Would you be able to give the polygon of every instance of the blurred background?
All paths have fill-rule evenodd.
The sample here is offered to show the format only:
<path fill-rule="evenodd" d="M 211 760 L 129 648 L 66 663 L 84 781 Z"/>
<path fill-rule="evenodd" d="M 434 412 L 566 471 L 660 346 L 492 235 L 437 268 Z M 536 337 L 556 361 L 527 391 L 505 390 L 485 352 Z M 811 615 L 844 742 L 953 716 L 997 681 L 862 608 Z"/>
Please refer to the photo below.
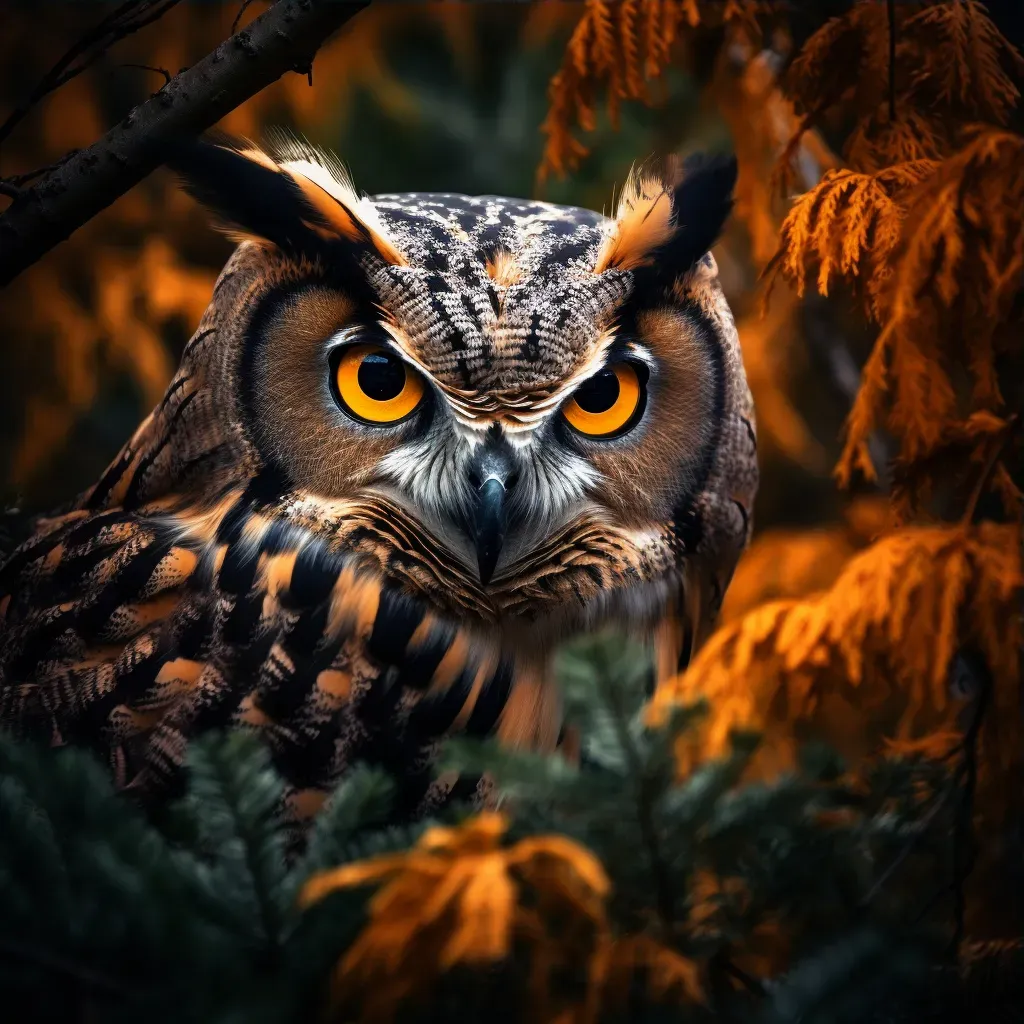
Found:
<path fill-rule="evenodd" d="M 750 557 L 757 593 L 745 593 L 742 573 L 731 592 L 727 614 L 784 591 L 801 592 L 828 584 L 850 553 L 868 542 L 884 514 L 872 495 L 839 495 L 831 479 L 841 429 L 869 343 L 861 317 L 840 298 L 797 300 L 780 284 L 763 319 L 759 275 L 772 251 L 785 203 L 770 189 L 770 171 L 796 121 L 774 84 L 778 63 L 802 32 L 800 5 L 789 6 L 786 34 L 747 40 L 712 24 L 686 29 L 669 69 L 651 84 L 652 105 L 625 103 L 616 128 L 600 108 L 579 170 L 538 180 L 549 87 L 583 3 L 402 3 L 377 1 L 347 24 L 316 56 L 311 86 L 304 75 L 290 74 L 235 110 L 219 126 L 228 132 L 258 139 L 271 127 L 286 127 L 341 155 L 361 191 L 433 190 L 530 196 L 608 211 L 632 164 L 654 155 L 703 149 L 738 152 L 741 170 L 737 212 L 716 251 L 725 287 L 736 315 L 760 423 L 763 480 L 755 520 L 764 542 Z M 0 477 L 3 503 L 39 512 L 65 502 L 93 481 L 162 393 L 208 300 L 214 279 L 232 249 L 165 171 L 157 171 L 0 293 Z M 0 175 L 14 175 L 54 161 L 71 148 L 88 146 L 178 70 L 195 62 L 266 7 L 264 3 L 180 3 L 156 23 L 117 43 L 96 65 L 42 101 L 0 148 Z M 78 2 L 55 5 L 5 4 L 0 42 L 0 118 L 24 100 L 42 74 L 114 5 Z M 809 136 L 796 192 L 816 181 L 832 157 L 825 142 Z"/>

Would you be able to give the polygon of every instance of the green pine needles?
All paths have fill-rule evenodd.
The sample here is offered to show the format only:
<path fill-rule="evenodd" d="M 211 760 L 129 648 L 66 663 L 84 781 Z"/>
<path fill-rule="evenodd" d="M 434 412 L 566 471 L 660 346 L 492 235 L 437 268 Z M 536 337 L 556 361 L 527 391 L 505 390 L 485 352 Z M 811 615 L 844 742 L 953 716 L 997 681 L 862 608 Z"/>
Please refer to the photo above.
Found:
<path fill-rule="evenodd" d="M 809 749 L 799 772 L 769 781 L 748 778 L 756 736 L 735 735 L 731 754 L 678 779 L 676 749 L 704 726 L 705 708 L 681 707 L 655 728 L 643 721 L 649 665 L 643 650 L 603 636 L 565 650 L 559 668 L 568 713 L 582 740 L 578 767 L 560 757 L 503 751 L 495 744 L 452 740 L 444 752 L 444 767 L 493 776 L 508 829 L 501 841 L 508 848 L 536 836 L 563 836 L 597 856 L 610 883 L 601 912 L 607 931 L 601 960 L 563 977 L 552 967 L 544 989 L 561 992 L 557 1015 L 529 999 L 539 969 L 526 945 L 514 942 L 502 962 L 463 964 L 437 981 L 432 998 L 394 1006 L 397 1021 L 642 1021 L 774 1024 L 949 1020 L 971 990 L 951 950 L 957 779 L 940 763 L 888 758 L 855 777 L 825 751 Z M 416 849 L 430 822 L 388 827 L 392 783 L 383 773 L 363 766 L 351 772 L 320 813 L 303 852 L 289 853 L 279 818 L 282 786 L 260 741 L 236 732 L 199 741 L 191 748 L 188 794 L 154 824 L 114 791 L 104 770 L 84 751 L 47 749 L 0 740 L 0 1019 L 6 1021 L 289 1022 L 374 1020 L 372 1005 L 337 1000 L 331 986 L 335 970 L 374 914 L 377 883 L 345 887 L 301 910 L 303 885 L 325 869 Z M 1002 978 L 1024 975 L 1018 948 L 1004 945 L 972 960 Z M 1020 987 L 1002 985 L 999 998 L 1022 1007 Z M 467 808 L 452 815 L 453 823 L 473 820 Z M 994 1009 L 982 999 L 970 1013 Z"/>

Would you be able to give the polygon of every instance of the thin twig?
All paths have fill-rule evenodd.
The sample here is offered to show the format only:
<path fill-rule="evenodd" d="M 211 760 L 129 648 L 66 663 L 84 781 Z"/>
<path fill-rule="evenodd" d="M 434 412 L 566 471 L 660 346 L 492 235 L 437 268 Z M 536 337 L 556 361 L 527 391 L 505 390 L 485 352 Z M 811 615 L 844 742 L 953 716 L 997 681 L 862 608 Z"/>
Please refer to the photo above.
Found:
<path fill-rule="evenodd" d="M 970 496 L 961 521 L 962 525 L 970 525 L 973 521 L 977 506 L 985 489 L 988 484 L 1007 442 L 1013 435 L 1018 425 L 1020 417 L 1015 413 L 1007 417 L 1005 427 L 992 441 L 991 448 Z"/>
<path fill-rule="evenodd" d="M 23 173 L 9 176 L 2 180 L 16 186 L 22 186 L 35 179 L 56 170 L 79 152 L 78 148 L 69 151 L 52 163 Z"/>
<path fill-rule="evenodd" d="M 953 778 L 955 789 L 963 783 L 962 797 L 953 830 L 954 854 L 954 871 L 952 880 L 935 891 L 914 918 L 912 924 L 916 926 L 951 889 L 954 893 L 954 932 L 950 942 L 949 952 L 956 954 L 963 937 L 966 905 L 963 887 L 973 867 L 974 861 L 973 847 L 970 842 L 965 852 L 963 841 L 965 835 L 970 841 L 972 834 L 973 800 L 977 779 L 977 741 L 991 694 L 992 678 L 987 666 L 982 663 L 982 679 L 973 706 L 973 716 L 957 749 L 962 753 L 961 763 L 957 766 Z"/>
<path fill-rule="evenodd" d="M 236 32 L 239 24 L 243 15 L 248 8 L 255 0 L 243 0 L 239 10 L 236 15 L 232 23 L 231 30 L 232 34 Z"/>
<path fill-rule="evenodd" d="M 51 68 L 36 85 L 26 99 L 14 109 L 0 126 L 0 145 L 14 129 L 42 99 L 96 63 L 115 43 L 162 17 L 181 0 L 126 0 L 78 40 Z"/>
<path fill-rule="evenodd" d="M 167 69 L 144 64 L 128 63 L 124 63 L 119 66 L 126 68 L 132 68 L 146 70 L 162 75 L 165 80 L 164 85 L 169 85 L 173 77 Z"/>

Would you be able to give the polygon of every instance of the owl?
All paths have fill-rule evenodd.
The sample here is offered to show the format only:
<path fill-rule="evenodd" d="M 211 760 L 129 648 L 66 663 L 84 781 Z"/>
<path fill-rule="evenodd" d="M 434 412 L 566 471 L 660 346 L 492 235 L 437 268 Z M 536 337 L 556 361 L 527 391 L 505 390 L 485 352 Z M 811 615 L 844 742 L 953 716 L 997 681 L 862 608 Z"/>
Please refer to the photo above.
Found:
<path fill-rule="evenodd" d="M 170 165 L 237 243 L 166 393 L 95 484 L 66 510 L 42 520 L 0 570 L 0 723 L 11 732 L 97 750 L 119 786 L 149 800 L 178 791 L 188 742 L 208 730 L 257 730 L 286 783 L 285 814 L 297 829 L 309 821 L 349 766 L 360 761 L 385 767 L 399 780 L 399 813 L 413 815 L 453 799 L 480 798 L 480 782 L 437 774 L 436 749 L 446 735 L 494 736 L 509 746 L 553 750 L 565 737 L 551 663 L 556 646 L 574 634 L 611 627 L 653 644 L 657 679 L 673 675 L 708 633 L 749 532 L 757 477 L 755 423 L 735 328 L 710 251 L 730 210 L 736 171 L 732 159 L 698 159 L 661 174 L 633 174 L 612 215 L 520 199 L 425 192 L 359 197 L 335 158 L 291 141 L 268 148 L 220 139 L 191 142 Z"/>

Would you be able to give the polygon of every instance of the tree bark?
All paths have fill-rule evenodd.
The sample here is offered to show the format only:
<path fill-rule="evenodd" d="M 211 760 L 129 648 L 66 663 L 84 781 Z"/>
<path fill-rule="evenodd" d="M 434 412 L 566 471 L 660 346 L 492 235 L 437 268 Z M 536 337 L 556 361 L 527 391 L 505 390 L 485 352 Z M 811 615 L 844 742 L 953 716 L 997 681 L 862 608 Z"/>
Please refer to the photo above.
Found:
<path fill-rule="evenodd" d="M 132 110 L 123 121 L 93 145 L 72 155 L 35 184 L 21 192 L 0 217 L 0 288 L 5 285 L 146 176 L 166 159 L 176 141 L 199 135 L 240 104 L 291 69 L 306 71 L 324 40 L 368 4 L 370 0 L 277 0 L 264 14 L 220 44 L 213 52 L 175 77 L 155 95 Z"/>

